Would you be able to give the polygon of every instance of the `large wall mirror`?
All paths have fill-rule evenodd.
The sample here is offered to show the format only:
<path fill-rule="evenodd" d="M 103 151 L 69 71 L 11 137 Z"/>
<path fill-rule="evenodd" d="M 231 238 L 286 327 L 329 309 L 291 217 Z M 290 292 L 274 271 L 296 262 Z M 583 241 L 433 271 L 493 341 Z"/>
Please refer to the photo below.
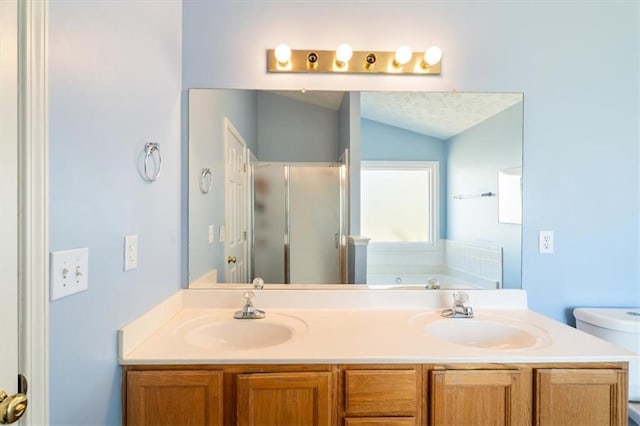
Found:
<path fill-rule="evenodd" d="M 354 283 L 353 269 L 361 268 L 361 281 L 374 288 L 521 288 L 521 216 L 523 95 L 519 93 L 279 91 L 228 89 L 190 89 L 188 95 L 189 197 L 188 274 L 192 286 L 234 282 L 249 282 L 258 275 L 267 283 L 324 284 Z M 510 200 L 509 220 L 504 220 L 504 200 Z"/>

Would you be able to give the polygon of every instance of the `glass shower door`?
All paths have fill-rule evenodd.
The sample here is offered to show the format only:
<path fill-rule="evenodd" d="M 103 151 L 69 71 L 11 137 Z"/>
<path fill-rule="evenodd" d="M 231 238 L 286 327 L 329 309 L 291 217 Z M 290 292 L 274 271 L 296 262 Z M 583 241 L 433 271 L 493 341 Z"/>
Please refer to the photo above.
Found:
<path fill-rule="evenodd" d="M 253 196 L 254 200 L 253 229 L 253 266 L 254 274 L 263 278 L 266 283 L 323 284 L 336 284 L 342 282 L 341 265 L 341 201 L 340 168 L 334 165 L 267 163 L 255 163 L 254 168 Z"/>
<path fill-rule="evenodd" d="M 340 262 L 340 186 L 339 166 L 293 165 L 289 169 L 289 278 L 291 283 L 317 284 L 331 283 L 336 284 L 341 283 Z"/>

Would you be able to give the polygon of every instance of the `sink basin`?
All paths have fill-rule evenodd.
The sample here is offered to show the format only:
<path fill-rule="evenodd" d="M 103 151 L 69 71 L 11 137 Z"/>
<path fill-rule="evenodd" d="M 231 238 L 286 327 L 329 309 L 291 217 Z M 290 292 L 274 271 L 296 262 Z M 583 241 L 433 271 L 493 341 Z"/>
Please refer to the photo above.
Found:
<path fill-rule="evenodd" d="M 186 343 L 205 349 L 222 350 L 252 350 L 270 347 L 285 343 L 307 331 L 307 324 L 297 317 L 267 312 L 267 317 L 263 319 L 232 319 L 233 312 L 205 316 L 184 324 L 176 331 Z"/>
<path fill-rule="evenodd" d="M 471 347 L 490 349 L 512 350 L 538 348 L 551 344 L 551 338 L 545 330 L 534 325 L 507 318 L 487 316 L 480 318 L 453 318 L 443 319 L 433 314 L 429 320 L 425 318 L 417 321 L 418 326 L 422 333 L 454 344 Z"/>

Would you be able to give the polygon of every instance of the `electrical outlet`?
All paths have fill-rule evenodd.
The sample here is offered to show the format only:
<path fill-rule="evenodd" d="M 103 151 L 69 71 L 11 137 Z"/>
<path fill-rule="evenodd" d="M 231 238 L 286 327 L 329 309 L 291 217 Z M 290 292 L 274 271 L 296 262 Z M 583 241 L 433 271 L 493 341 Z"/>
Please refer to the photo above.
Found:
<path fill-rule="evenodd" d="M 132 270 L 137 268 L 138 264 L 137 258 L 138 256 L 138 239 L 137 235 L 125 235 L 124 256 L 124 271 Z"/>
<path fill-rule="evenodd" d="M 50 252 L 50 299 L 51 301 L 88 289 L 88 248 L 80 248 L 76 249 Z"/>
<path fill-rule="evenodd" d="M 550 254 L 554 252 L 554 231 L 539 231 L 539 253 L 544 254 Z"/>

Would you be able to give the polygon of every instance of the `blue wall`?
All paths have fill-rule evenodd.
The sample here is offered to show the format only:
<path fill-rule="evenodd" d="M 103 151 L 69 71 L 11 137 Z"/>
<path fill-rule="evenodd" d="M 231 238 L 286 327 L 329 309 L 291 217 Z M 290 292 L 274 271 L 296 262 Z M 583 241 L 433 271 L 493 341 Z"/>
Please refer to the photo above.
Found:
<path fill-rule="evenodd" d="M 272 93 L 258 92 L 258 140 L 259 148 L 257 157 L 260 161 L 301 162 L 332 162 L 338 160 L 337 148 L 338 142 L 338 115 L 337 111 L 310 104 Z"/>
<path fill-rule="evenodd" d="M 117 355 L 117 330 L 180 288 L 181 228 L 180 184 L 181 174 L 180 101 L 181 79 L 181 6 L 180 2 L 123 2 L 101 1 L 82 2 L 52 1 L 50 5 L 49 28 L 50 247 L 52 251 L 80 247 L 89 247 L 88 290 L 50 303 L 50 422 L 55 425 L 87 425 L 120 424 L 120 372 Z M 140 155 L 146 140 L 160 142 L 163 164 L 160 178 L 153 184 L 146 183 L 140 176 Z M 123 273 L 123 244 L 127 233 L 139 236 L 138 269 Z"/>
<path fill-rule="evenodd" d="M 530 308 L 562 321 L 572 321 L 568 311 L 575 306 L 607 306 L 640 305 L 639 278 L 640 194 L 638 125 L 639 2 L 456 2 L 384 1 L 372 3 L 350 2 L 312 2 L 297 0 L 286 2 L 184 2 L 183 87 L 243 87 L 276 89 L 341 90 L 404 90 L 524 92 L 524 112 L 523 286 L 528 292 Z M 444 51 L 442 76 L 425 77 L 334 75 L 271 75 L 265 72 L 265 50 L 286 41 L 294 48 L 332 49 L 346 40 L 356 49 L 392 50 L 407 42 L 416 50 L 437 43 Z M 539 230 L 555 230 L 555 253 L 547 256 L 536 253 Z M 321 32 L 309 30 L 308 16 L 338 31 Z M 362 31 L 353 21 L 369 23 L 373 31 Z M 594 66 L 594 59 L 604 51 L 602 65 Z"/>
<path fill-rule="evenodd" d="M 188 187 L 189 195 L 188 231 L 184 232 L 183 248 L 188 246 L 188 268 L 184 269 L 191 283 L 216 268 L 219 282 L 223 280 L 226 267 L 224 260 L 224 243 L 220 242 L 219 227 L 225 223 L 225 200 L 224 191 L 225 173 L 224 150 L 224 119 L 227 118 L 243 138 L 248 148 L 254 155 L 258 152 L 257 121 L 257 95 L 254 91 L 244 90 L 190 90 L 188 94 L 189 113 L 187 118 L 188 134 L 188 151 L 184 155 L 188 157 L 188 166 L 185 171 L 191 181 Z M 200 190 L 200 175 L 203 168 L 210 168 L 213 176 L 213 183 L 211 191 L 204 195 Z M 211 224 L 214 228 L 214 243 L 209 243 L 208 228 Z"/>
<path fill-rule="evenodd" d="M 107 1 L 75 2 L 53 0 L 50 5 L 49 54 L 51 173 L 50 225 L 52 250 L 84 246 L 90 249 L 89 290 L 51 303 L 51 420 L 53 424 L 120 424 L 120 384 L 115 330 L 180 288 L 181 248 L 181 207 L 180 90 L 192 87 L 345 90 L 441 90 L 525 92 L 524 165 L 523 287 L 528 291 L 530 308 L 564 321 L 568 319 L 567 310 L 575 306 L 617 306 L 640 305 L 639 279 L 640 195 L 638 114 L 639 6 L 638 2 L 435 2 L 403 1 L 360 2 L 258 1 L 163 2 Z M 330 49 L 347 40 L 357 49 L 391 50 L 407 42 L 417 49 L 436 43 L 444 49 L 443 74 L 438 77 L 327 75 L 268 75 L 265 70 L 265 50 L 285 40 L 295 47 Z M 143 182 L 137 172 L 142 147 L 146 139 L 161 142 L 164 164 L 161 179 L 150 185 Z M 139 269 L 122 273 L 123 235 L 139 235 Z M 556 231 L 556 254 L 537 254 L 537 233 L 544 228 Z M 308 15 L 337 31 L 309 31 Z M 355 18 L 375 29 L 366 32 L 353 23 Z M 600 65 L 593 62 L 604 51 Z"/>
<path fill-rule="evenodd" d="M 464 241 L 482 241 L 499 244 L 503 249 L 503 287 L 508 288 L 521 288 L 521 225 L 498 223 L 498 197 L 487 198 L 453 199 L 454 195 L 465 194 L 477 194 L 487 192 L 498 193 L 497 176 L 499 170 L 522 166 L 522 103 L 518 103 L 504 111 L 493 116 L 481 123 L 451 138 L 446 141 L 448 169 L 447 181 L 448 219 L 447 239 Z"/>
<path fill-rule="evenodd" d="M 439 186 L 440 198 L 439 202 L 440 238 L 447 239 L 447 199 L 446 195 L 447 173 L 446 147 L 444 141 L 439 139 L 367 119 L 361 119 L 361 155 L 363 161 L 371 160 L 402 161 L 439 161 Z"/>

